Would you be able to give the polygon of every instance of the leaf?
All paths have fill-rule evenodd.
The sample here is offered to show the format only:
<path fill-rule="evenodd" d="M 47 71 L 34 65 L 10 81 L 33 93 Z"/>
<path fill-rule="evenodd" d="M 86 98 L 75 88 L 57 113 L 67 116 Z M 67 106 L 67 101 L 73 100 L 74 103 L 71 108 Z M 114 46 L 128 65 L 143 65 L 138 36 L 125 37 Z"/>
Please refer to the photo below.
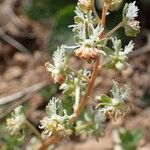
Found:
<path fill-rule="evenodd" d="M 102 47 L 106 46 L 107 42 L 107 39 L 105 38 L 102 39 L 95 42 L 96 47 L 97 46 Z"/>
<path fill-rule="evenodd" d="M 140 140 L 142 137 L 142 133 L 140 129 L 136 129 L 131 131 L 129 130 L 124 130 L 123 132 L 119 132 L 119 136 L 121 140 L 121 144 L 124 150 L 136 150 L 137 145 L 139 144 Z"/>
<path fill-rule="evenodd" d="M 73 113 L 73 109 L 74 99 L 70 96 L 64 96 L 64 100 L 62 101 L 62 105 L 65 110 L 66 110 L 68 115 L 71 115 Z"/>
<path fill-rule="evenodd" d="M 104 103 L 111 103 L 111 98 L 106 95 L 102 95 L 101 97 L 101 101 Z"/>
<path fill-rule="evenodd" d="M 108 55 L 112 54 L 112 51 L 109 47 L 105 46 L 102 48 L 104 52 Z"/>

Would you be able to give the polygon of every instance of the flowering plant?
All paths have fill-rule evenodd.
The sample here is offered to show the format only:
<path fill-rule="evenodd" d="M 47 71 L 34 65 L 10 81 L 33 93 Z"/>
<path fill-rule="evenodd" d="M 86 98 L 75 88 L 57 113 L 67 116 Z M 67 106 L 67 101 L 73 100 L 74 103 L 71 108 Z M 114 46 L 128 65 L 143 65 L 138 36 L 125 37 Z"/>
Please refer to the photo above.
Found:
<path fill-rule="evenodd" d="M 72 135 L 77 135 L 86 132 L 86 134 L 94 135 L 98 136 L 98 134 L 102 127 L 101 125 L 104 124 L 106 117 L 115 118 L 119 116 L 124 114 L 124 107 L 126 106 L 126 102 L 131 92 L 127 85 L 125 90 L 122 90 L 117 82 L 113 81 L 112 93 L 112 97 L 105 95 L 105 94 L 97 96 L 93 98 L 92 95 L 95 81 L 98 75 L 99 70 L 103 68 L 109 69 L 113 69 L 121 71 L 129 67 L 129 64 L 127 63 L 128 57 L 127 55 L 134 49 L 134 44 L 132 41 L 122 49 L 122 43 L 120 39 L 113 35 L 118 29 L 123 27 L 127 36 L 135 37 L 139 32 L 139 22 L 135 19 L 138 15 L 138 8 L 135 4 L 136 2 L 125 4 L 123 11 L 123 16 L 122 21 L 111 30 L 107 32 L 106 29 L 106 19 L 107 15 L 118 8 L 122 2 L 122 0 L 103 0 L 102 17 L 100 18 L 96 10 L 94 0 L 79 0 L 76 7 L 74 20 L 74 24 L 69 26 L 74 33 L 75 44 L 71 46 L 63 45 L 57 48 L 53 55 L 53 63 L 47 62 L 45 65 L 48 71 L 52 74 L 52 78 L 54 79 L 54 83 L 59 83 L 64 96 L 64 99 L 62 100 L 53 97 L 50 101 L 46 108 L 46 115 L 40 122 L 39 128 L 45 131 L 42 133 L 47 136 L 43 138 L 44 140 L 40 148 L 42 150 L 47 149 L 49 145 L 58 142 L 61 138 L 66 137 L 68 138 Z M 85 68 L 79 71 L 78 71 L 71 66 L 69 66 L 70 50 L 71 50 L 75 56 L 82 60 L 81 61 L 89 63 L 93 68 L 90 74 Z M 72 98 L 74 100 L 74 104 L 68 103 L 68 107 L 72 108 L 71 115 L 63 105 L 63 101 L 71 101 Z M 89 99 L 94 100 L 92 99 L 98 100 L 99 104 L 95 105 L 95 107 L 87 106 Z M 13 123 L 19 117 L 7 121 L 8 126 L 12 125 Z M 21 129 L 22 120 L 15 130 Z M 44 138 L 48 137 L 48 139 Z"/>

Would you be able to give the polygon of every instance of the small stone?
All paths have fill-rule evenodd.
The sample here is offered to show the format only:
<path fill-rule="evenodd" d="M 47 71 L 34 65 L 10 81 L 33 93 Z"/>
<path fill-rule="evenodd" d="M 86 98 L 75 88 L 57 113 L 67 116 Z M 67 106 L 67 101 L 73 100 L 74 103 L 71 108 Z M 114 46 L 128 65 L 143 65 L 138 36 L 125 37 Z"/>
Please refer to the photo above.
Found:
<path fill-rule="evenodd" d="M 13 58 L 15 62 L 16 65 L 26 65 L 28 62 L 30 58 L 29 57 L 27 54 L 23 54 L 18 52 L 18 53 L 15 54 Z"/>
<path fill-rule="evenodd" d="M 23 74 L 23 69 L 19 68 L 21 67 L 14 66 L 9 68 L 5 71 L 5 72 L 3 76 L 4 79 L 8 81 L 21 77 Z"/>

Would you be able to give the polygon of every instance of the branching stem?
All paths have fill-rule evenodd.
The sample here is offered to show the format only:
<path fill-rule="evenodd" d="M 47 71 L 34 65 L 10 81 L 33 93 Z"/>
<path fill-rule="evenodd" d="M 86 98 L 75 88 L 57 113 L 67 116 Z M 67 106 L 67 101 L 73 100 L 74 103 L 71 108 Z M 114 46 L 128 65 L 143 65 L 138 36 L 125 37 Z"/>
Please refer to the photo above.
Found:
<path fill-rule="evenodd" d="M 116 26 L 114 27 L 116 28 L 114 28 L 105 35 L 107 37 L 109 37 L 120 28 L 123 27 L 124 23 L 124 21 L 122 21 Z"/>
<path fill-rule="evenodd" d="M 73 123 L 74 123 L 81 113 L 85 107 L 87 103 L 90 96 L 92 95 L 94 87 L 94 84 L 99 71 L 100 56 L 98 56 L 96 60 L 94 65 L 91 79 L 88 85 L 87 92 L 83 98 L 82 98 L 78 108 L 77 109 L 74 113 L 77 115 L 73 115 L 76 117 L 73 117 L 69 120 Z M 59 138 L 61 137 L 53 136 L 48 139 L 47 140 L 43 146 L 40 146 L 42 147 L 38 150 L 46 150 L 50 144 L 52 144 L 57 142 L 61 139 Z M 107 12 L 108 7 L 106 5 L 104 1 L 103 2 L 102 18 L 101 23 L 105 29 L 106 18 Z M 100 39 L 104 37 L 104 32 L 99 36 L 100 38 Z"/>
<path fill-rule="evenodd" d="M 76 120 L 79 116 L 83 110 L 86 105 L 89 98 L 92 94 L 93 93 L 94 85 L 96 78 L 98 74 L 99 70 L 100 56 L 98 56 L 96 62 L 95 62 L 92 75 L 91 80 L 88 86 L 86 95 L 83 97 L 78 108 L 74 113 L 76 114 L 76 117 L 72 118 L 71 121 L 73 122 L 77 121 Z M 106 2 L 103 2 L 103 6 L 102 17 L 102 23 L 103 27 L 105 27 L 106 19 L 107 11 L 107 7 L 105 3 Z M 100 36 L 100 38 L 103 38 L 104 36 L 104 31 Z"/>

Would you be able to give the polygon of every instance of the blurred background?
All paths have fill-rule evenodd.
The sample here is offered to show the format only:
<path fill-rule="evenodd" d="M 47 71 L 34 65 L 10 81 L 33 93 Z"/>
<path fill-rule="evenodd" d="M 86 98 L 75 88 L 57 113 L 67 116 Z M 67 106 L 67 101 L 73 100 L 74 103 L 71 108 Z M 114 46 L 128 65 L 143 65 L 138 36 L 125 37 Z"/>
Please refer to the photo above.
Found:
<path fill-rule="evenodd" d="M 74 11 L 77 1 L 78 0 L 0 0 L 0 125 L 0 149 L 9 150 L 26 149 L 25 144 L 32 138 L 31 134 L 28 139 L 22 143 L 11 137 L 6 134 L 3 123 L 13 108 L 23 103 L 28 110 L 27 115 L 29 120 L 37 127 L 49 99 L 53 96 L 60 93 L 58 85 L 53 85 L 53 81 L 50 74 L 46 70 L 44 64 L 51 59 L 52 54 L 56 47 L 62 44 L 72 44 L 74 40 L 72 31 L 68 27 L 68 25 L 73 24 Z M 137 4 L 140 10 L 138 20 L 140 21 L 141 31 L 137 38 L 132 39 L 135 43 L 136 47 L 132 54 L 129 57 L 129 63 L 133 66 L 120 73 L 103 70 L 98 78 L 95 87 L 95 94 L 108 93 L 112 84 L 112 78 L 115 78 L 123 84 L 126 82 L 130 85 L 133 91 L 130 102 L 130 112 L 123 118 L 119 118 L 116 122 L 108 120 L 104 136 L 100 138 L 98 143 L 93 137 L 81 137 L 77 140 L 68 144 L 63 143 L 58 149 L 73 150 L 81 149 L 85 150 L 92 149 L 96 150 L 100 149 L 105 150 L 110 150 L 117 146 L 117 138 L 118 140 L 117 129 L 125 131 L 120 133 L 120 140 L 126 145 L 125 150 L 134 150 L 134 146 L 137 146 L 139 150 L 150 150 L 150 64 L 150 0 L 137 0 Z M 127 2 L 134 2 L 131 0 L 124 0 L 122 6 L 117 10 L 108 15 L 107 24 L 107 30 L 111 29 L 118 24 L 122 17 L 122 12 L 123 4 Z M 124 32 L 121 28 L 115 35 L 119 37 L 123 40 L 123 44 L 127 44 L 131 39 L 125 37 Z M 72 56 L 71 61 L 72 64 L 79 68 L 81 67 L 80 62 L 78 59 Z M 97 0 L 97 10 L 100 15 L 101 9 L 101 5 L 100 0 Z"/>

